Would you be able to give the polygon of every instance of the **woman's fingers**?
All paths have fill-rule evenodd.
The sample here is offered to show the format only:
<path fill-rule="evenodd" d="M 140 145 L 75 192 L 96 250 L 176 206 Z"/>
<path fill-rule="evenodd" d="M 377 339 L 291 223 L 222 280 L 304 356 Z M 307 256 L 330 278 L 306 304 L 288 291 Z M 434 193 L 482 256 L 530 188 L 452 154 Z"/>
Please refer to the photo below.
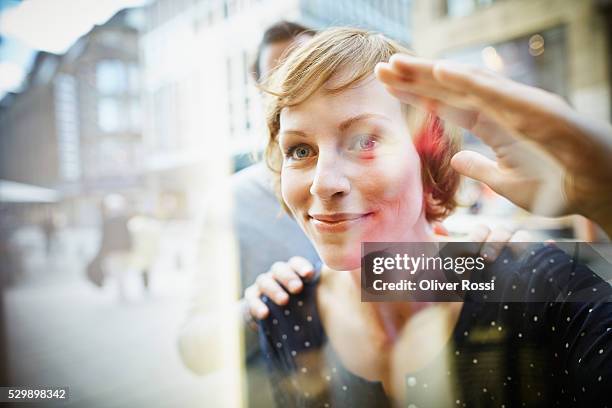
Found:
<path fill-rule="evenodd" d="M 394 85 L 400 86 L 404 90 L 412 90 L 421 95 L 440 95 L 451 98 L 451 103 L 463 108 L 491 109 L 495 111 L 502 109 L 517 111 L 523 111 L 526 107 L 525 102 L 530 99 L 524 97 L 525 92 L 534 89 L 514 82 L 492 71 L 480 68 L 449 61 L 440 60 L 436 61 L 402 54 L 397 54 L 391 57 L 388 65 L 391 71 L 396 74 Z M 400 84 L 396 81 L 398 77 L 407 79 Z M 392 78 L 388 74 L 385 79 Z"/>
<path fill-rule="evenodd" d="M 504 228 L 498 227 L 492 229 L 490 233 L 487 237 L 485 244 L 481 251 L 482 256 L 486 258 L 490 262 L 494 262 L 502 251 L 506 245 L 510 240 L 512 236 L 512 232 Z"/>
<path fill-rule="evenodd" d="M 437 113 L 438 106 L 443 104 L 447 105 L 449 104 L 458 105 L 462 103 L 461 100 L 464 96 L 457 92 L 448 90 L 438 86 L 435 79 L 431 74 L 431 67 L 429 73 L 421 72 L 418 76 L 412 77 L 407 77 L 398 71 L 389 63 L 378 63 L 375 69 L 375 73 L 378 79 L 389 89 L 389 88 L 399 92 L 408 92 L 428 100 L 428 105 L 424 108 Z"/>
<path fill-rule="evenodd" d="M 261 299 L 261 293 L 256 283 L 246 288 L 244 295 L 245 300 L 247 304 L 249 312 L 253 317 L 260 320 L 266 318 L 269 312 L 269 309 Z"/>
<path fill-rule="evenodd" d="M 514 125 L 519 128 L 524 128 L 518 123 L 523 123 L 519 118 L 531 119 L 527 114 L 540 113 L 550 113 L 557 109 L 565 110 L 567 106 L 563 100 L 557 96 L 537 88 L 532 87 L 513 81 L 494 72 L 449 61 L 438 61 L 433 68 L 433 75 L 441 88 L 470 96 L 476 106 L 480 109 L 484 109 L 494 112 L 502 111 L 515 114 L 517 121 Z"/>
<path fill-rule="evenodd" d="M 387 91 L 404 103 L 435 114 L 444 120 L 468 130 L 477 136 L 494 149 L 499 146 L 514 142 L 516 138 L 489 115 L 484 114 L 481 109 L 474 109 L 474 103 L 468 103 L 470 99 L 469 95 L 442 86 L 433 76 L 434 63 L 420 64 L 419 73 L 408 78 L 396 71 L 390 63 L 379 63 L 375 71 L 378 78 L 385 86 Z M 392 56 L 392 61 L 402 61 L 401 58 L 406 57 L 413 61 L 419 59 L 402 55 Z"/>
<path fill-rule="evenodd" d="M 387 91 L 403 103 L 410 105 L 425 111 L 435 112 L 435 114 L 444 120 L 468 130 L 472 129 L 476 125 L 478 117 L 478 113 L 474 111 L 458 108 L 441 101 L 435 100 L 424 96 L 420 96 L 408 91 L 402 91 L 386 85 Z"/>
<path fill-rule="evenodd" d="M 436 61 L 432 67 L 432 75 L 437 82 L 439 86 L 449 91 L 454 91 L 465 95 L 469 95 L 479 106 L 485 103 L 490 103 L 495 102 L 498 107 L 503 107 L 509 109 L 520 109 L 522 106 L 520 100 L 515 98 L 519 95 L 511 95 L 516 90 L 514 86 L 518 84 L 492 71 L 458 63 L 449 61 Z"/>
<path fill-rule="evenodd" d="M 281 286 L 275 279 L 273 274 L 271 272 L 267 272 L 258 276 L 256 280 L 256 284 L 260 290 L 261 294 L 268 296 L 273 302 L 279 305 L 284 305 L 289 301 L 289 296 Z"/>
<path fill-rule="evenodd" d="M 514 232 L 510 240 L 511 243 L 527 243 L 534 242 L 534 237 L 532 234 L 525 230 L 519 230 Z"/>
<path fill-rule="evenodd" d="M 277 262 L 272 265 L 270 272 L 272 273 L 272 277 L 292 294 L 299 293 L 303 287 L 302 282 L 294 267 L 291 266 L 290 263 L 281 262 Z"/>
<path fill-rule="evenodd" d="M 293 257 L 287 262 L 277 262 L 272 265 L 269 272 L 259 275 L 254 284 L 247 288 L 244 295 L 250 314 L 257 319 L 263 319 L 268 315 L 269 310 L 265 303 L 261 300 L 261 296 L 265 295 L 275 303 L 279 305 L 283 305 L 287 304 L 289 297 L 284 288 L 294 294 L 300 292 L 303 288 L 302 280 L 299 278 L 310 279 L 314 274 L 314 269 L 312 264 L 304 258 L 300 257 Z"/>
<path fill-rule="evenodd" d="M 428 80 L 433 76 L 432 71 L 435 61 L 433 60 L 406 54 L 394 54 L 389 60 L 389 65 L 400 74 L 404 77 L 414 82 L 418 80 Z"/>
<path fill-rule="evenodd" d="M 451 158 L 451 166 L 458 172 L 463 175 L 482 182 L 486 184 L 496 191 L 503 189 L 503 175 L 499 169 L 497 163 L 477 152 L 464 150 L 457 153 Z"/>
<path fill-rule="evenodd" d="M 409 92 L 421 97 L 431 97 L 455 107 L 468 110 L 474 110 L 492 119 L 489 130 L 474 128 L 472 132 L 490 144 L 484 137 L 492 131 L 504 129 L 507 135 L 533 141 L 543 150 L 556 157 L 561 161 L 570 163 L 576 158 L 566 153 L 575 151 L 577 147 L 588 148 L 587 138 L 582 137 L 582 129 L 572 110 L 562 98 L 543 90 L 513 81 L 492 71 L 447 61 L 432 61 L 406 55 L 397 55 L 392 57 L 387 67 L 395 76 L 380 68 L 382 82 L 405 92 Z"/>
<path fill-rule="evenodd" d="M 479 225 L 478 225 L 468 233 L 468 240 L 472 242 L 484 243 L 489 235 L 491 230 L 485 225 L 481 224 Z"/>
<path fill-rule="evenodd" d="M 528 249 L 532 247 L 535 238 L 532 234 L 525 230 L 519 230 L 515 231 L 510 240 L 511 245 L 510 246 L 514 255 L 518 257 L 525 253 Z"/>
<path fill-rule="evenodd" d="M 315 275 L 314 267 L 311 262 L 304 258 L 299 256 L 295 256 L 289 259 L 288 263 L 293 269 L 295 271 L 304 279 L 307 280 L 311 279 Z"/>

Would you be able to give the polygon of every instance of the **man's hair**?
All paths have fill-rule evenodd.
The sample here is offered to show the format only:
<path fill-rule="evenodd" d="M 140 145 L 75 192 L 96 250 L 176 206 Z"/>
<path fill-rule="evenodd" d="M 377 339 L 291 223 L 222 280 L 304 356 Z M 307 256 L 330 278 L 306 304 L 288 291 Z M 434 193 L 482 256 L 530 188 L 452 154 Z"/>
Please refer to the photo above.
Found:
<path fill-rule="evenodd" d="M 251 67 L 251 72 L 256 82 L 261 81 L 260 61 L 262 52 L 265 47 L 271 44 L 292 40 L 304 33 L 312 33 L 314 36 L 314 31 L 304 26 L 297 23 L 285 21 L 279 21 L 271 26 L 264 32 L 263 37 L 259 45 L 256 53 L 256 57 Z"/>
<path fill-rule="evenodd" d="M 409 50 L 398 43 L 380 34 L 355 28 L 339 27 L 322 31 L 306 43 L 295 49 L 264 84 L 263 88 L 267 95 L 267 123 L 269 134 L 265 155 L 266 161 L 275 176 L 276 191 L 284 208 L 288 210 L 280 195 L 280 179 L 283 158 L 278 143 L 278 134 L 280 127 L 280 115 L 283 108 L 298 105 L 307 99 L 323 86 L 328 93 L 337 93 L 357 84 L 372 76 L 377 63 L 388 61 L 391 56 L 397 53 L 412 54 Z M 448 215 L 456 206 L 455 195 L 459 185 L 460 177 L 450 166 L 451 157 L 461 149 L 457 129 L 447 126 L 436 116 L 402 103 L 402 108 L 409 126 L 415 147 L 421 160 L 425 213 L 428 221 L 439 220 Z M 333 78 L 333 87 L 327 82 Z"/>

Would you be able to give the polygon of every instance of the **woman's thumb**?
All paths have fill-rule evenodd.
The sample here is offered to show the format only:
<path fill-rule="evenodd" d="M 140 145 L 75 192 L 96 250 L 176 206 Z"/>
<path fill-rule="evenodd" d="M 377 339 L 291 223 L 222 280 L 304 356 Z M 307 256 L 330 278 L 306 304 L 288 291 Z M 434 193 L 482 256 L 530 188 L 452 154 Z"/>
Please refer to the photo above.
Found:
<path fill-rule="evenodd" d="M 451 166 L 458 172 L 463 175 L 484 183 L 496 191 L 499 190 L 500 177 L 500 172 L 495 161 L 491 160 L 479 153 L 465 150 L 457 153 L 451 158 Z"/>

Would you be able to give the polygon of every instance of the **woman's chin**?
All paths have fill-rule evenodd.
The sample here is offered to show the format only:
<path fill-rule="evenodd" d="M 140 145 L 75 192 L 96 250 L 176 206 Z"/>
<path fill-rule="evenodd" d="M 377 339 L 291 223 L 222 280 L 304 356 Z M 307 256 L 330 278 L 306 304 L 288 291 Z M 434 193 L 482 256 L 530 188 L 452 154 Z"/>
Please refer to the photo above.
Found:
<path fill-rule="evenodd" d="M 354 254 L 350 254 L 334 253 L 330 251 L 329 253 L 321 253 L 321 257 L 326 266 L 334 270 L 341 271 L 346 271 L 353 270 L 357 269 L 361 267 L 361 260 L 360 253 L 356 255 Z"/>

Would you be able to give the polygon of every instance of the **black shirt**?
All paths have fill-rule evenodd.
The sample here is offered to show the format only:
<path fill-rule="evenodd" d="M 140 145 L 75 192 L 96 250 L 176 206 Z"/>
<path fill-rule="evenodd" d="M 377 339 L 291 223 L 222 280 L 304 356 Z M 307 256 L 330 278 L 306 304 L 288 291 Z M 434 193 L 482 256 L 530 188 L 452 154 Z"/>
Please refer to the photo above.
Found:
<path fill-rule="evenodd" d="M 406 406 L 423 407 L 448 405 L 472 407 L 575 406 L 612 406 L 612 288 L 585 266 L 577 264 L 567 254 L 553 246 L 545 246 L 533 253 L 520 267 L 499 257 L 498 284 L 524 293 L 524 303 L 488 303 L 469 298 L 465 301 L 451 338 L 442 352 L 421 371 L 405 374 Z M 278 407 L 381 407 L 392 406 L 380 382 L 372 382 L 351 373 L 343 365 L 328 341 L 316 307 L 317 279 L 305 284 L 302 293 L 291 296 L 287 306 L 279 306 L 263 297 L 271 311 L 269 317 L 259 323 L 260 344 L 267 360 L 275 399 Z M 594 287 L 592 302 L 572 302 L 573 294 Z M 550 291 L 551 302 L 529 302 L 530 295 L 539 290 Z M 556 301 L 560 294 L 565 295 L 564 301 Z"/>

